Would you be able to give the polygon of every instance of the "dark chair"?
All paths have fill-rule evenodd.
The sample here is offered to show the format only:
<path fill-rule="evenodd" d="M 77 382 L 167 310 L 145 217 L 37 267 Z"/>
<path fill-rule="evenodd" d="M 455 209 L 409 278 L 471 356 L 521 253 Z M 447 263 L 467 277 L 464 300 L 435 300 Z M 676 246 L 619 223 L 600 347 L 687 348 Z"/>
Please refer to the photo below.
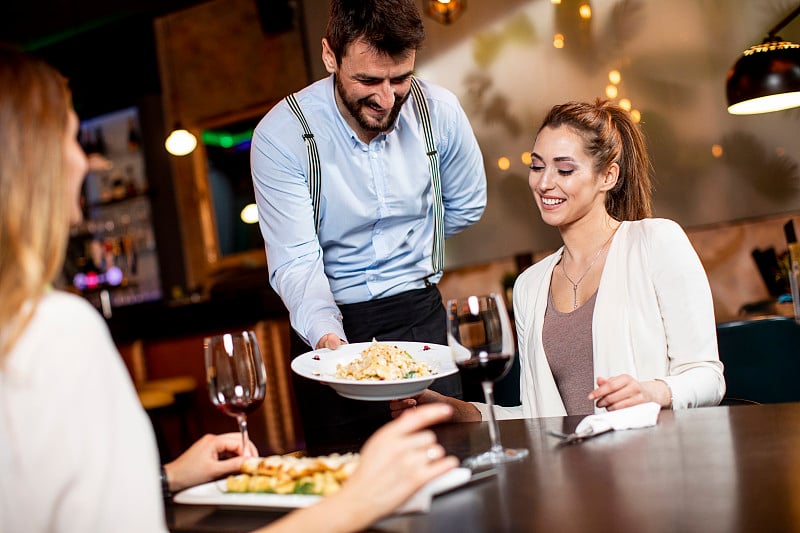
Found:
<path fill-rule="evenodd" d="M 732 397 L 726 395 L 720 403 L 721 406 L 730 406 L 753 405 L 760 405 L 760 402 L 756 402 L 756 401 L 738 398 Z"/>
<path fill-rule="evenodd" d="M 725 366 L 724 371 L 727 389 L 722 405 L 738 405 L 751 402 L 766 403 L 774 403 L 800 401 L 800 326 L 792 318 L 775 316 L 716 324 L 720 358 Z"/>

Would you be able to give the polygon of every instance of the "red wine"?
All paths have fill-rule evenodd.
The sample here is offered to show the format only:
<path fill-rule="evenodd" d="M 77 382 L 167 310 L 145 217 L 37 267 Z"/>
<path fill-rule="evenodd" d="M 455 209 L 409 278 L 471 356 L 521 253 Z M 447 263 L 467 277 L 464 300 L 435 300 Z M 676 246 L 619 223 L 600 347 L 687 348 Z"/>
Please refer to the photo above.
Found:
<path fill-rule="evenodd" d="M 214 404 L 219 410 L 228 415 L 233 417 L 252 412 L 258 408 L 263 402 L 263 396 L 249 399 L 241 398 L 233 398 L 223 402 L 215 401 Z"/>
<path fill-rule="evenodd" d="M 511 359 L 510 355 L 500 354 L 489 354 L 487 358 L 482 359 L 475 357 L 455 362 L 463 379 L 472 382 L 496 381 L 503 377 L 510 366 Z"/>

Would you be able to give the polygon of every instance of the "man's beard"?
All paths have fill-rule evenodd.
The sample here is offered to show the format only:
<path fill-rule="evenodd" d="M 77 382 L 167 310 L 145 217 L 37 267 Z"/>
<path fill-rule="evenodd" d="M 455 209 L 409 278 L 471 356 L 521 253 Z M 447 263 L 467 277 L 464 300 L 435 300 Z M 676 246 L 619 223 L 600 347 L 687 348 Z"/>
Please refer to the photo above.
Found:
<path fill-rule="evenodd" d="M 402 107 L 408 97 L 410 91 L 403 95 L 396 95 L 395 102 L 389 113 L 383 121 L 377 122 L 364 114 L 361 109 L 368 106 L 369 98 L 354 100 L 349 97 L 340 81 L 337 75 L 335 84 L 336 90 L 349 113 L 363 130 L 378 133 L 386 131 L 392 127 L 396 121 Z"/>

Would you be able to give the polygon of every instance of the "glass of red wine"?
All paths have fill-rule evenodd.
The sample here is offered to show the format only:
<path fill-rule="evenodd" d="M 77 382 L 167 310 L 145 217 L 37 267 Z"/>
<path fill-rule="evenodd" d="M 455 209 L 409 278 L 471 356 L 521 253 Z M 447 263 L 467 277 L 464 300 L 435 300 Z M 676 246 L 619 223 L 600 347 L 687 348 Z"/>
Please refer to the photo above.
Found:
<path fill-rule="evenodd" d="M 212 403 L 224 413 L 237 419 L 242 438 L 243 455 L 247 454 L 247 443 L 249 439 L 247 425 L 247 414 L 261 406 L 265 398 L 266 386 L 266 371 L 255 334 L 252 330 L 206 337 L 204 343 L 206 374 L 208 391 Z"/>
<path fill-rule="evenodd" d="M 512 328 L 503 297 L 498 294 L 485 294 L 448 300 L 447 306 L 448 324 L 448 343 L 454 361 L 464 382 L 481 382 L 486 402 L 489 406 L 489 429 L 491 446 L 488 451 L 464 460 L 463 465 L 472 469 L 520 460 L 528 455 L 528 450 L 504 448 L 500 441 L 494 409 L 494 383 L 503 377 L 511 367 L 515 353 L 515 344 Z"/>

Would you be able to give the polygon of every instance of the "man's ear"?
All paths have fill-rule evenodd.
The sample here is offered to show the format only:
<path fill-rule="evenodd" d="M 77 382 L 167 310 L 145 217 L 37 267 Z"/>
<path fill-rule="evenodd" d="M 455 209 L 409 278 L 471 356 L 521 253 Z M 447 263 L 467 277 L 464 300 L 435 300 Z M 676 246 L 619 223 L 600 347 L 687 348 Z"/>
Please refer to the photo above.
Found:
<path fill-rule="evenodd" d="M 322 59 L 326 69 L 328 73 L 332 74 L 336 72 L 337 68 L 337 63 L 335 55 L 331 49 L 326 39 L 324 37 L 322 40 Z"/>
<path fill-rule="evenodd" d="M 607 191 L 612 190 L 615 186 L 619 178 L 619 163 L 612 163 L 608 168 L 603 176 L 603 182 L 600 190 Z"/>

